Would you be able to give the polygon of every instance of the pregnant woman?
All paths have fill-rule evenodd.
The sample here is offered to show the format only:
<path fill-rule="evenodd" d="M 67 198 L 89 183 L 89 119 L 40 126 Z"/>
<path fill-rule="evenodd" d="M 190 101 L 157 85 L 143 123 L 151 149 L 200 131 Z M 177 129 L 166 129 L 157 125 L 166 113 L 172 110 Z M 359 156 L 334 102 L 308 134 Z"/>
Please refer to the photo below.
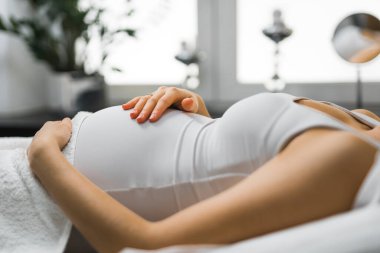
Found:
<path fill-rule="evenodd" d="M 220 119 L 210 119 L 201 97 L 189 91 L 176 88 L 162 87 L 150 95 L 135 98 L 126 104 L 83 116 L 79 129 L 74 133 L 70 142 L 76 140 L 73 164 L 68 161 L 61 151 L 70 140 L 72 125 L 69 119 L 46 123 L 35 136 L 28 150 L 28 156 L 32 170 L 49 194 L 92 245 L 100 252 L 116 252 L 125 247 L 152 249 L 181 244 L 224 244 L 238 241 L 360 207 L 379 200 L 378 183 L 380 179 L 380 165 L 376 159 L 380 157 L 380 136 L 379 117 L 366 110 L 351 111 L 330 103 L 315 101 L 286 94 L 259 94 L 240 101 L 227 110 Z M 171 106 L 181 110 L 167 109 Z"/>

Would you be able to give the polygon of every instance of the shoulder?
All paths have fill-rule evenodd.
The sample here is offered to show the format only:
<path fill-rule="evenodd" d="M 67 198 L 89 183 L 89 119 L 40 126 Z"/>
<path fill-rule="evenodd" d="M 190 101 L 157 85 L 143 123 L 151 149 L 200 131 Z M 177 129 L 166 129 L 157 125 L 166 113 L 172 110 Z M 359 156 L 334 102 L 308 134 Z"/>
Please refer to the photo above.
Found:
<path fill-rule="evenodd" d="M 326 162 L 348 165 L 352 167 L 368 166 L 372 163 L 377 150 L 377 148 L 354 134 L 346 131 L 317 128 L 315 129 L 309 130 L 295 138 L 283 151 L 280 155 L 286 158 L 291 156 L 302 157 L 302 159 L 308 159 L 313 162 L 328 163 Z"/>
<path fill-rule="evenodd" d="M 299 139 L 298 142 L 322 143 L 330 144 L 334 147 L 337 146 L 337 147 L 341 146 L 349 148 L 362 148 L 366 147 L 376 149 L 373 145 L 357 135 L 353 133 L 348 131 L 332 129 L 328 128 L 315 128 L 308 130 L 300 135 L 295 139 Z"/>

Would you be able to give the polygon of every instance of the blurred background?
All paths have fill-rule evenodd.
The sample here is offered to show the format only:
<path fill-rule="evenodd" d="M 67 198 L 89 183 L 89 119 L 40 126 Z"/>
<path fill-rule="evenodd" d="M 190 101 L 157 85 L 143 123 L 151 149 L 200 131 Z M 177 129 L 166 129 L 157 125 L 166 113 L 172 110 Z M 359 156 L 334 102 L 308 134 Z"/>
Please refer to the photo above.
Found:
<path fill-rule="evenodd" d="M 376 0 L 166 0 L 0 0 L 0 136 L 31 136 L 48 120 L 56 120 L 66 116 L 72 117 L 78 111 L 96 111 L 105 107 L 123 103 L 136 96 L 149 93 L 161 86 L 177 86 L 193 90 L 203 96 L 213 116 L 218 117 L 231 105 L 240 99 L 261 92 L 286 92 L 319 100 L 327 100 L 349 108 L 364 107 L 380 115 L 380 56 L 380 27 L 377 22 L 380 17 L 380 2 Z"/>

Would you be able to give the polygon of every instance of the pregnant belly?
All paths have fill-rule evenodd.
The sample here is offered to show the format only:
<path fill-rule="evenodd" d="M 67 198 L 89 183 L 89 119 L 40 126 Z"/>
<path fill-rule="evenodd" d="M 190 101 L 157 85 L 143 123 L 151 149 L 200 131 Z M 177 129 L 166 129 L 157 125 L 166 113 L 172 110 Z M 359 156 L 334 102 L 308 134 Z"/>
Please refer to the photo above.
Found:
<path fill-rule="evenodd" d="M 158 220 L 166 217 L 189 205 L 198 202 L 204 193 L 206 197 L 215 194 L 209 190 L 209 182 L 200 182 L 195 186 L 192 181 L 193 177 L 192 153 L 198 130 L 211 119 L 192 114 L 188 114 L 175 110 L 168 110 L 158 122 L 152 123 L 148 122 L 140 124 L 130 119 L 129 112 L 122 110 L 120 106 L 105 109 L 88 116 L 82 124 L 78 134 L 74 160 L 74 166 L 93 182 L 127 207 L 149 220 Z M 201 192 L 194 192 L 194 186 Z"/>
<path fill-rule="evenodd" d="M 130 119 L 129 112 L 124 110 L 119 106 L 115 106 L 96 112 L 85 119 L 78 134 L 74 162 L 74 166 L 92 181 L 103 189 L 108 191 L 136 187 L 143 187 L 147 184 L 161 185 L 171 181 L 172 179 L 173 168 L 178 150 L 179 140 L 186 124 L 193 119 L 190 115 L 173 110 L 167 111 L 160 121 L 153 123 L 147 122 L 143 124 L 139 124 L 134 120 Z"/>

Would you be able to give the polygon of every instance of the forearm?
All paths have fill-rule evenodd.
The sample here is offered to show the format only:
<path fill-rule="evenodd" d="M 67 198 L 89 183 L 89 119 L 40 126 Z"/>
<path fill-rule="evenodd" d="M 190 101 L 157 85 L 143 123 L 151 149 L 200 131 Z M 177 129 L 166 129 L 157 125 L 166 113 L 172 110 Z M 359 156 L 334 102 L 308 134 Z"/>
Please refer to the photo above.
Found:
<path fill-rule="evenodd" d="M 151 248 L 152 239 L 150 235 L 152 224 L 138 216 L 120 204 L 78 172 L 66 159 L 59 150 L 51 149 L 33 160 L 32 165 L 35 173 L 49 193 L 73 223 L 96 249 L 101 252 L 116 252 L 125 246 L 140 248 Z"/>

